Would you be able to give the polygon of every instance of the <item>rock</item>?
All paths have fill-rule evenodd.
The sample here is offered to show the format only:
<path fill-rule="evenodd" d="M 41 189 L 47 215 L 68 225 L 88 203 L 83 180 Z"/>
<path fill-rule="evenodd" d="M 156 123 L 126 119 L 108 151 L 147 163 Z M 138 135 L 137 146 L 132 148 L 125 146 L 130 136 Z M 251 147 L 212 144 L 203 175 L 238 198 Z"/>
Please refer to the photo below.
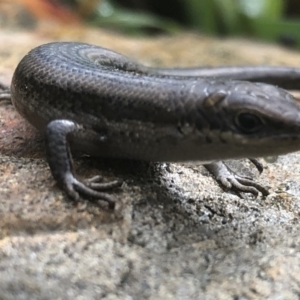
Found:
<path fill-rule="evenodd" d="M 86 158 L 76 160 L 76 169 L 81 176 L 88 177 L 99 173 L 107 180 L 118 178 L 126 182 L 115 194 L 119 201 L 115 211 L 86 202 L 72 203 L 54 183 L 44 157 L 42 137 L 8 105 L 0 105 L 0 196 L 0 281 L 1 299 L 237 299 L 297 299 L 300 292 L 299 238 L 300 176 L 299 153 L 282 156 L 273 164 L 264 163 L 265 170 L 260 177 L 247 161 L 230 163 L 233 168 L 256 177 L 264 186 L 270 186 L 270 194 L 267 198 L 244 195 L 244 200 L 234 194 L 224 192 L 200 165 L 144 163 Z M 299 65 L 300 54 L 275 46 L 239 39 L 220 40 L 188 33 L 157 38 L 130 38 L 94 29 L 82 29 L 70 33 L 66 30 L 58 36 L 44 31 L 34 33 L 1 31 L 0 60 L 0 79 L 8 83 L 18 62 L 31 48 L 54 39 L 65 40 L 78 40 L 108 47 L 148 65 L 182 66 L 245 64 L 260 64 Z"/>

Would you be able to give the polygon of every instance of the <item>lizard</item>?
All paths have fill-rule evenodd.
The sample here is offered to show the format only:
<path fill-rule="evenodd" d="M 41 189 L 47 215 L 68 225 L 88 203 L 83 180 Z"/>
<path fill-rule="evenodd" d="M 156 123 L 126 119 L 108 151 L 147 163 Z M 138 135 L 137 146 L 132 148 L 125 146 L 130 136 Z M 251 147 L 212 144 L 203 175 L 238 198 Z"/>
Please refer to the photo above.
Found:
<path fill-rule="evenodd" d="M 260 169 L 256 157 L 285 154 L 300 149 L 300 109 L 293 96 L 282 88 L 299 88 L 300 69 L 288 67 L 270 67 L 266 66 L 250 67 L 196 68 L 157 68 L 144 66 L 116 52 L 94 45 L 72 42 L 55 42 L 40 46 L 30 51 L 21 61 L 15 70 L 10 88 L 2 90 L 2 98 L 10 98 L 17 111 L 34 126 L 45 133 L 47 159 L 54 179 L 72 199 L 77 200 L 81 197 L 106 201 L 113 208 L 116 200 L 105 190 L 117 187 L 122 184 L 119 180 L 103 183 L 98 176 L 80 181 L 75 174 L 70 149 L 76 149 L 95 156 L 163 162 L 197 161 L 203 164 L 224 187 L 254 194 L 262 193 L 267 195 L 267 190 L 252 179 L 236 174 L 222 162 L 227 159 L 249 158 Z"/>

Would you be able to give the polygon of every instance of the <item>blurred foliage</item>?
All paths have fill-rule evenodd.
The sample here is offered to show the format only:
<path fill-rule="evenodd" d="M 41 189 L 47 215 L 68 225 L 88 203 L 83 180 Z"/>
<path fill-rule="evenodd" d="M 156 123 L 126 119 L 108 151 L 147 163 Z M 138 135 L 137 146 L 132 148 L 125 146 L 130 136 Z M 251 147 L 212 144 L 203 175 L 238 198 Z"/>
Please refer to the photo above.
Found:
<path fill-rule="evenodd" d="M 300 18 L 296 19 L 287 19 L 284 15 L 290 1 L 284 0 L 212 0 L 188 0 L 186 3 L 190 18 L 192 27 L 198 30 L 213 34 L 234 35 L 240 35 L 258 37 L 262 39 L 280 42 L 288 46 L 300 46 Z M 300 4 L 297 9 L 300 15 Z"/>
<path fill-rule="evenodd" d="M 89 19 L 92 24 L 97 25 L 103 27 L 107 27 L 121 30 L 127 32 L 125 33 L 138 34 L 142 33 L 146 30 L 154 32 L 163 31 L 168 33 L 172 33 L 178 31 L 181 27 L 175 22 L 148 12 L 142 11 L 138 11 L 130 10 L 118 5 L 111 1 L 103 0 L 98 2 L 94 11 L 90 14 Z"/>
<path fill-rule="evenodd" d="M 173 32 L 185 28 L 192 28 L 198 31 L 214 35 L 233 35 L 257 37 L 262 39 L 280 42 L 290 46 L 300 46 L 300 17 L 300 0 L 183 0 L 78 0 L 64 0 L 67 1 L 76 1 L 83 12 L 84 7 L 89 7 L 89 18 L 93 24 L 112 27 L 131 33 L 156 32 Z M 293 17 L 288 17 L 289 13 Z"/>

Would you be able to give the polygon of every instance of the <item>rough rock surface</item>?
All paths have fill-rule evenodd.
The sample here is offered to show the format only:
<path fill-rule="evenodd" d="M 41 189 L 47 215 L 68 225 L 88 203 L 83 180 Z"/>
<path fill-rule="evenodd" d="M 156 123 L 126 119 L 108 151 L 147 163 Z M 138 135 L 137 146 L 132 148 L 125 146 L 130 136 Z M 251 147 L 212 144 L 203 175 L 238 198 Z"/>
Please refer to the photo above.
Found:
<path fill-rule="evenodd" d="M 300 291 L 300 169 L 300 154 L 292 154 L 280 157 L 274 164 L 264 163 L 265 171 L 258 177 L 257 173 L 247 161 L 230 163 L 240 172 L 257 176 L 257 180 L 270 188 L 270 195 L 266 198 L 244 195 L 244 200 L 234 194 L 224 192 L 201 166 L 194 165 L 166 164 L 105 160 L 87 158 L 76 160 L 76 169 L 84 178 L 99 173 L 107 180 L 115 178 L 124 180 L 123 186 L 115 194 L 119 201 L 115 211 L 83 201 L 77 204 L 72 203 L 55 185 L 44 157 L 42 137 L 16 113 L 11 105 L 0 105 L 0 299 L 220 299 L 242 300 L 265 299 L 299 299 Z M 147 64 L 184 66 L 193 65 L 264 64 L 299 65 L 300 54 L 277 47 L 245 40 L 219 40 L 187 33 L 169 37 L 135 39 L 101 31 L 80 29 L 76 31 L 65 30 L 57 34 L 43 31 L 35 33 L 0 31 L 0 80 L 8 83 L 19 60 L 33 47 L 52 40 L 75 40 L 94 43 L 116 50 Z"/>

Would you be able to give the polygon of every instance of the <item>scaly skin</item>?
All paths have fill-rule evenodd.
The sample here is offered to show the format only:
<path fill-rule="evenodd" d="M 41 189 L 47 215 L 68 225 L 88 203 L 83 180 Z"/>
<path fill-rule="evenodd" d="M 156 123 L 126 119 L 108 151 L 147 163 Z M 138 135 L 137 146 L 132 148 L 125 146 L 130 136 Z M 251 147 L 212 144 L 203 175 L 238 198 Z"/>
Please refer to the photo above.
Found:
<path fill-rule="evenodd" d="M 11 87 L 12 101 L 19 113 L 40 130 L 45 130 L 46 135 L 48 159 L 53 176 L 63 187 L 72 198 L 77 199 L 82 195 L 94 198 L 99 198 L 113 204 L 114 200 L 108 195 L 97 190 L 120 185 L 117 181 L 112 184 L 96 183 L 97 179 L 87 182 L 81 182 L 74 177 L 69 146 L 82 150 L 91 155 L 154 161 L 187 161 L 196 160 L 204 163 L 232 158 L 250 158 L 269 155 L 277 155 L 299 150 L 300 144 L 300 108 L 295 102 L 293 97 L 283 89 L 267 84 L 229 80 L 231 73 L 235 79 L 238 73 L 232 69 L 216 69 L 212 76 L 219 74 L 219 78 L 203 77 L 206 72 L 184 69 L 158 69 L 145 67 L 117 53 L 95 46 L 77 43 L 51 43 L 35 48 L 22 59 L 14 74 Z M 208 168 L 224 186 L 256 194 L 259 191 L 266 192 L 259 184 L 226 170 L 218 164 L 209 164 Z M 298 69 L 277 68 L 261 67 L 257 73 L 257 79 L 270 81 L 270 71 L 276 84 L 280 81 L 284 87 L 288 82 L 295 82 L 296 71 L 300 74 Z M 245 69 L 243 79 L 255 80 L 253 68 Z M 288 74 L 292 74 L 293 81 L 287 78 Z"/>

